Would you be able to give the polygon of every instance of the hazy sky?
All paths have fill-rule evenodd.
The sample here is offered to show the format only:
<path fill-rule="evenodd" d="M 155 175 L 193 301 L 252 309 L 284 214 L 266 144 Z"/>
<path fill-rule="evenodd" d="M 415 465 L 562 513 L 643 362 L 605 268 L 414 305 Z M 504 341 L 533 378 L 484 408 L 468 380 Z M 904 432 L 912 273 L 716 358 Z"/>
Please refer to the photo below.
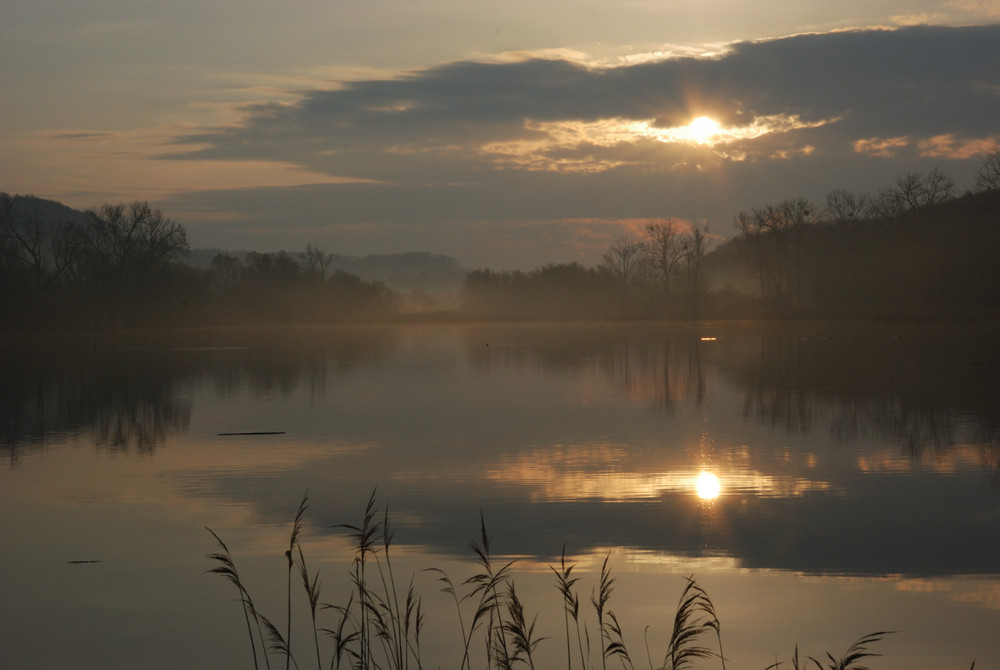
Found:
<path fill-rule="evenodd" d="M 738 210 L 803 196 L 820 203 L 832 188 L 869 192 L 888 187 L 901 173 L 942 168 L 968 189 L 984 154 L 1000 144 L 1000 0 L 898 1 L 729 0 L 513 1 L 486 4 L 441 0 L 4 0 L 0 19 L 0 190 L 54 199 L 79 208 L 126 200 L 149 200 L 187 228 L 193 246 L 297 251 L 310 242 L 344 254 L 428 251 L 453 255 L 469 267 L 532 268 L 547 262 L 596 263 L 611 240 L 665 217 L 709 223 L 714 234 L 729 237 Z"/>

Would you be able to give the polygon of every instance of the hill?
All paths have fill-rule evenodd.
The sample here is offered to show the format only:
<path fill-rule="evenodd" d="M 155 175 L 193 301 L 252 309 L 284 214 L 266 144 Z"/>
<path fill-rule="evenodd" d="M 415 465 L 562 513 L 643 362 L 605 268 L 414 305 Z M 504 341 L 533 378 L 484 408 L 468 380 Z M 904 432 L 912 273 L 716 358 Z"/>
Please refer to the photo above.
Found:
<path fill-rule="evenodd" d="M 445 255 L 414 251 L 394 254 L 372 254 L 361 257 L 331 253 L 328 273 L 340 271 L 356 276 L 366 281 L 379 281 L 395 291 L 405 292 L 422 291 L 438 293 L 455 291 L 460 288 L 466 271 L 457 259 Z M 197 268 L 208 269 L 214 257 L 220 254 L 229 255 L 244 261 L 249 251 L 229 251 L 216 248 L 192 249 L 186 259 L 187 264 Z"/>

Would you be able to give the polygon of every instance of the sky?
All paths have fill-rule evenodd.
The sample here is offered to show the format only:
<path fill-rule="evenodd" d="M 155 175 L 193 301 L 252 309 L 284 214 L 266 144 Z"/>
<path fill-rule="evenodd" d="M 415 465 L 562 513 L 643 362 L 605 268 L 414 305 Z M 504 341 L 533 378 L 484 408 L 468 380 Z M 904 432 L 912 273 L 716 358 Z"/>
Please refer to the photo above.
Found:
<path fill-rule="evenodd" d="M 733 217 L 740 211 L 803 196 L 820 205 L 834 188 L 866 194 L 890 187 L 901 174 L 942 169 L 968 190 L 985 155 L 1000 146 L 1000 0 L 757 0 L 508 1 L 500 4 L 444 0 L 4 0 L 0 19 L 0 190 L 52 199 L 84 210 L 109 202 L 148 201 L 186 228 L 192 247 L 295 252 L 310 244 L 347 256 L 422 251 L 452 255 L 469 268 L 530 269 L 552 262 L 596 263 L 615 239 L 638 236 L 646 223 L 672 218 L 684 225 L 705 223 L 716 240 L 734 235 Z"/>

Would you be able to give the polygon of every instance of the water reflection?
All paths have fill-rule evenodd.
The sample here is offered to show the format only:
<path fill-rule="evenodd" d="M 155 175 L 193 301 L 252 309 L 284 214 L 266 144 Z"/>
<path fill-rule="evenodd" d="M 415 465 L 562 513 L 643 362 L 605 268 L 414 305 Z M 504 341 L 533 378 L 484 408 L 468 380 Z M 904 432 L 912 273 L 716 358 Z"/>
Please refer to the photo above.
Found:
<path fill-rule="evenodd" d="M 463 553 L 479 511 L 485 509 L 516 554 L 549 557 L 565 542 L 580 554 L 611 545 L 666 555 L 735 557 L 742 565 L 804 572 L 925 575 L 994 572 L 1000 548 L 998 401 L 990 373 L 998 368 L 990 330 L 945 327 L 783 326 L 689 324 L 626 326 L 577 326 L 279 329 L 117 335 L 34 348 L 4 347 L 8 382 L 3 387 L 1 448 L 15 464 L 24 452 L 60 441 L 89 442 L 104 450 L 150 452 L 185 432 L 199 435 L 206 450 L 221 449 L 220 432 L 281 429 L 281 440 L 243 440 L 238 462 L 188 473 L 185 486 L 198 494 L 254 506 L 262 519 L 284 522 L 289 499 L 305 488 L 315 491 L 316 509 L 365 499 L 373 485 L 382 486 L 410 541 L 442 554 Z M 712 511 L 711 531 L 703 523 L 707 503 Z"/>
<path fill-rule="evenodd" d="M 215 649 L 233 594 L 204 587 L 202 554 L 213 549 L 201 526 L 222 531 L 263 591 L 284 573 L 288 526 L 304 490 L 309 490 L 306 555 L 320 563 L 334 590 L 350 561 L 349 541 L 331 527 L 358 521 L 374 485 L 391 516 L 400 558 L 423 567 L 465 565 L 483 513 L 498 555 L 519 556 L 518 569 L 533 573 L 531 595 L 554 592 L 547 580 L 563 546 L 585 575 L 611 554 L 622 606 L 640 608 L 639 629 L 664 617 L 663 593 L 675 594 L 675 576 L 696 572 L 708 580 L 734 649 L 750 649 L 752 660 L 812 635 L 810 650 L 840 645 L 826 636 L 834 625 L 862 626 L 837 637 L 846 643 L 878 625 L 917 632 L 886 655 L 909 668 L 945 667 L 924 655 L 943 645 L 920 636 L 937 628 L 980 640 L 947 656 L 988 654 L 995 628 L 973 635 L 1000 610 L 1000 508 L 996 331 L 972 326 L 675 324 L 594 325 L 285 329 L 110 335 L 3 344 L 0 395 L 0 449 L 14 467 L 0 469 L 5 536 L 17 539 L 4 559 L 4 572 L 19 575 L 6 599 L 11 621 L 40 636 L 51 629 L 52 606 L 37 594 L 59 591 L 72 620 L 117 649 L 123 639 L 172 627 L 167 647 L 196 628 L 203 647 Z M 41 653 L 18 628 L 7 634 L 26 659 Z M 84 580 L 63 560 L 100 558 Z M 281 429 L 282 436 L 221 436 L 225 431 Z M 223 652 L 218 667 L 233 667 L 244 657 Z M 777 632 L 782 646 L 760 649 L 764 636 Z M 110 612 L 107 593 L 128 606 Z M 231 638 L 245 634 L 236 618 Z M 819 612 L 805 625 L 802 611 Z M 127 451 L 143 458 L 110 458 Z"/>
<path fill-rule="evenodd" d="M 143 350 L 95 350 L 63 342 L 61 347 L 43 348 L 33 346 L 4 351 L 2 366 L 5 376 L 0 392 L 2 415 L 0 422 L 0 452 L 6 453 L 12 463 L 16 463 L 24 450 L 39 449 L 87 434 L 99 448 L 116 452 L 132 450 L 147 453 L 163 444 L 169 435 L 187 429 L 192 405 L 180 389 L 191 370 L 179 361 L 160 355 L 150 356 Z"/>
<path fill-rule="evenodd" d="M 305 386 L 312 401 L 322 401 L 332 376 L 379 357 L 391 344 L 391 331 L 348 328 L 335 329 L 184 330 L 160 332 L 95 333 L 6 338 L 0 345 L 0 365 L 5 377 L 0 389 L 0 451 L 15 465 L 24 453 L 85 437 L 101 450 L 148 453 L 165 444 L 168 437 L 189 429 L 195 390 L 208 379 L 218 397 L 233 397 L 250 388 L 258 397 L 289 397 Z"/>

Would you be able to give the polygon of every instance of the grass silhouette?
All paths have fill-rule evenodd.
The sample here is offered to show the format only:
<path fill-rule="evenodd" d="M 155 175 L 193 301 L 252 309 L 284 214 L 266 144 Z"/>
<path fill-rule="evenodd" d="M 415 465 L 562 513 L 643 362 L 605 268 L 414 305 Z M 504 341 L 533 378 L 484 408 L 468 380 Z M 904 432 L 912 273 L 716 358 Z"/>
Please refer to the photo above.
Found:
<path fill-rule="evenodd" d="M 345 604 L 322 604 L 319 573 L 310 574 L 299 540 L 309 497 L 303 496 L 294 519 L 286 556 L 288 567 L 288 596 L 287 619 L 284 636 L 276 625 L 256 609 L 226 544 L 213 530 L 207 529 L 222 551 L 205 555 L 218 565 L 206 572 L 223 576 L 236 587 L 246 623 L 255 670 L 271 668 L 269 655 L 284 656 L 286 668 L 301 668 L 292 653 L 292 569 L 297 566 L 308 601 L 316 669 L 350 667 L 359 670 L 423 670 L 420 637 L 425 624 L 420 598 L 411 579 L 404 597 L 398 588 L 390 557 L 394 535 L 387 508 L 380 519 L 374 490 L 359 525 L 343 524 L 336 527 L 349 531 L 354 541 L 354 558 L 350 576 L 353 585 Z M 512 670 L 518 666 L 535 670 L 535 652 L 544 640 L 535 631 L 537 616 L 527 614 L 516 590 L 513 572 L 515 561 L 497 562 L 491 553 L 491 540 L 481 513 L 479 538 L 468 545 L 477 562 L 476 572 L 457 586 L 445 571 L 432 567 L 424 571 L 436 575 L 441 592 L 452 597 L 458 617 L 462 656 L 458 670 Z M 549 566 L 555 577 L 555 587 L 562 598 L 567 670 L 607 670 L 609 661 L 617 661 L 624 670 L 635 670 L 618 618 L 609 606 L 615 582 L 606 556 L 590 599 L 592 618 L 581 607 L 575 565 L 566 563 L 565 546 L 558 566 Z M 659 664 L 654 665 L 646 639 L 646 659 L 649 670 L 688 670 L 698 662 L 727 668 L 722 648 L 721 624 L 709 595 L 691 576 L 687 578 L 677 605 L 665 655 Z M 818 670 L 869 670 L 861 661 L 878 655 L 869 649 L 892 631 L 879 631 L 862 636 L 838 658 L 827 652 L 825 660 L 800 656 L 797 645 L 791 660 L 792 670 L 804 670 L 811 664 Z M 592 663 L 590 625 L 597 636 L 599 665 Z M 333 642 L 325 663 L 319 639 L 321 632 Z M 335 621 L 331 627 L 320 627 L 319 612 L 329 612 Z M 777 660 L 763 670 L 781 670 L 782 663 Z"/>

